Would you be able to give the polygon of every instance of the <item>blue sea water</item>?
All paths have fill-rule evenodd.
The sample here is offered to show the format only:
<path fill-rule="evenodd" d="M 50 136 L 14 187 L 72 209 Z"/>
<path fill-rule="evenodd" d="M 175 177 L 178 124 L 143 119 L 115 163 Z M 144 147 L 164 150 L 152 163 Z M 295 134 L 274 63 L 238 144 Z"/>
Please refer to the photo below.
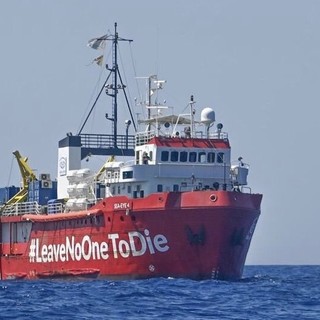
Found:
<path fill-rule="evenodd" d="M 159 279 L 120 281 L 97 280 L 73 281 L 52 280 L 48 281 L 0 281 L 0 319 L 140 319 L 256 319 L 288 319 L 293 320 L 320 319 L 320 266 L 246 266 L 242 281 L 230 282 L 212 280 L 198 281 L 182 279 Z"/>

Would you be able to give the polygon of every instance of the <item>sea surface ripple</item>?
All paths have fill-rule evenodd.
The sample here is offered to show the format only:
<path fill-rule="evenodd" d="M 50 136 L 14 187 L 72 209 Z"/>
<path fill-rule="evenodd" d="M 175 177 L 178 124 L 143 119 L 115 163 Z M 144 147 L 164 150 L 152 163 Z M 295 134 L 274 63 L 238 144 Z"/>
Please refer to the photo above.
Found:
<path fill-rule="evenodd" d="M 65 281 L 59 280 L 41 281 L 0 281 L 0 301 L 1 319 L 151 319 L 250 319 L 261 320 L 268 319 L 313 320 L 320 319 L 320 266 L 246 266 L 242 280 L 234 282 L 219 281 L 213 280 L 197 281 L 182 279 L 156 279 L 123 281 L 89 280 Z"/>

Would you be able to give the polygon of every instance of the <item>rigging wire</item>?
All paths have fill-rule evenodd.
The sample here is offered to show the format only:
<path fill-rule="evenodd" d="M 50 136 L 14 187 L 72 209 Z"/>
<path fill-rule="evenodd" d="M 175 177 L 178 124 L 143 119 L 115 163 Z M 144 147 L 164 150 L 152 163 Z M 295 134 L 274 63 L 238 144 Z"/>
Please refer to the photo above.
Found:
<path fill-rule="evenodd" d="M 156 35 L 156 58 L 155 65 L 156 73 L 158 76 L 159 66 L 159 26 L 157 26 Z"/>
<path fill-rule="evenodd" d="M 92 91 L 92 93 L 87 105 L 86 109 L 82 116 L 77 132 L 79 132 L 82 125 L 85 120 L 87 113 L 88 115 L 88 110 L 89 110 L 91 106 L 95 96 L 96 96 L 102 81 L 101 81 L 103 73 L 104 73 L 104 69 L 105 68 L 101 67 L 101 71 L 99 73 L 98 78 L 94 87 Z M 104 61 L 107 61 L 109 58 L 111 54 L 111 47 L 110 49 L 107 56 L 105 55 L 105 51 L 104 49 L 103 56 Z M 93 127 L 93 120 L 91 123 L 91 127 Z M 89 64 L 92 65 L 93 63 Z M 105 66 L 105 63 L 104 64 Z"/>
<path fill-rule="evenodd" d="M 120 57 L 120 61 L 122 68 L 124 76 L 125 82 L 128 83 L 128 80 L 126 75 L 125 70 L 123 63 L 123 59 L 122 58 L 120 49 L 118 49 L 119 57 Z M 130 105 L 128 106 L 130 115 L 133 121 L 133 124 L 136 131 L 135 119 L 133 119 L 133 116 L 132 111 Z M 130 96 L 130 91 L 128 88 L 127 92 L 128 90 L 129 101 L 132 101 L 131 94 Z M 119 72 L 120 81 L 122 82 L 121 76 Z M 124 95 L 126 95 L 126 92 L 124 91 Z M 124 90 L 126 89 L 122 89 Z"/>
<path fill-rule="evenodd" d="M 137 76 L 136 68 L 134 60 L 132 48 L 131 43 L 129 43 L 130 49 L 130 54 L 133 68 L 135 81 L 136 86 L 139 99 L 139 105 L 141 109 L 141 112 L 139 113 L 136 113 L 136 115 L 138 126 L 139 124 L 139 116 L 137 116 L 141 113 L 144 114 L 145 110 L 146 109 L 142 107 L 142 103 L 143 99 L 142 94 L 140 90 L 138 79 L 138 74 Z M 135 107 L 137 107 L 137 103 L 135 101 Z"/>
<path fill-rule="evenodd" d="M 133 56 L 132 48 L 131 43 L 129 43 L 130 53 L 130 55 L 132 63 L 134 75 L 136 85 L 138 94 L 140 101 L 142 100 L 142 95 L 140 91 L 139 84 L 138 86 L 138 81 L 137 77 L 138 78 L 136 70 L 136 68 Z"/>

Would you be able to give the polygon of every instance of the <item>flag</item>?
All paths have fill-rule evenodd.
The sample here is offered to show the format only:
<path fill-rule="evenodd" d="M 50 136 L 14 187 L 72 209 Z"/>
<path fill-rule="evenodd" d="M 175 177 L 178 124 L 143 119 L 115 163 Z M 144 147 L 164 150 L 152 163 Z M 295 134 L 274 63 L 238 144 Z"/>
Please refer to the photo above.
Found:
<path fill-rule="evenodd" d="M 88 45 L 90 47 L 94 49 L 104 49 L 106 44 L 106 40 L 108 37 L 109 36 L 105 35 L 104 36 L 96 38 L 89 40 Z"/>
<path fill-rule="evenodd" d="M 99 56 L 92 61 L 94 62 L 98 65 L 101 66 L 103 65 L 103 60 L 104 56 L 102 55 Z"/>

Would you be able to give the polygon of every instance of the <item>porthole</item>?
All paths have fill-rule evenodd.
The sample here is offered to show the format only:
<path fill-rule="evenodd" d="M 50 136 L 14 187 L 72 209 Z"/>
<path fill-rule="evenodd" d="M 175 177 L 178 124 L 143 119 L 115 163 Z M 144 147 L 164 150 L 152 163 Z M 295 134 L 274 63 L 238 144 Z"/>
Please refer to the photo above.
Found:
<path fill-rule="evenodd" d="M 217 201 L 217 196 L 215 194 L 211 194 L 210 197 L 210 201 L 214 202 Z"/>

